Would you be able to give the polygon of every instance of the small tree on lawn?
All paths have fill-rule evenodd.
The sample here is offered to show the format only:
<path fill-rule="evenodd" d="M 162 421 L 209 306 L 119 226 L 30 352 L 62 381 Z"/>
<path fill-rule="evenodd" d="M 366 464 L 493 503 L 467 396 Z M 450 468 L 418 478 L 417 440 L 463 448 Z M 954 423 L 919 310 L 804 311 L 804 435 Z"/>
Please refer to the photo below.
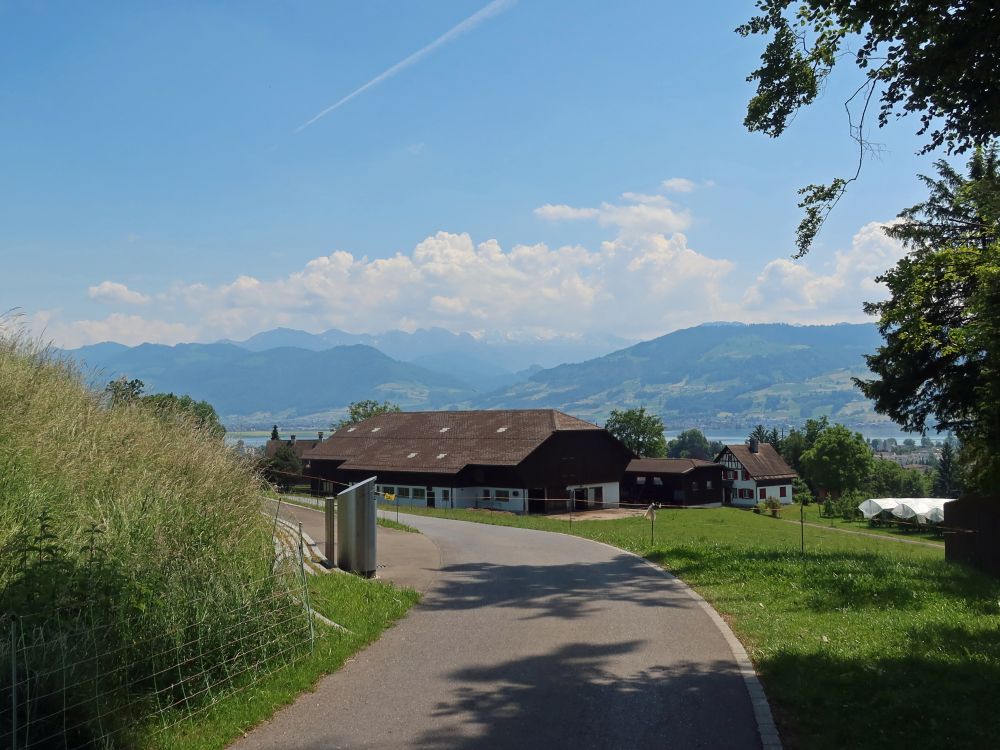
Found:
<path fill-rule="evenodd" d="M 827 492 L 837 500 L 842 493 L 860 488 L 873 471 L 873 459 L 869 447 L 860 433 L 853 433 L 845 426 L 837 424 L 824 431 L 816 440 L 813 446 L 801 456 L 802 468 L 806 479 L 819 489 Z"/>

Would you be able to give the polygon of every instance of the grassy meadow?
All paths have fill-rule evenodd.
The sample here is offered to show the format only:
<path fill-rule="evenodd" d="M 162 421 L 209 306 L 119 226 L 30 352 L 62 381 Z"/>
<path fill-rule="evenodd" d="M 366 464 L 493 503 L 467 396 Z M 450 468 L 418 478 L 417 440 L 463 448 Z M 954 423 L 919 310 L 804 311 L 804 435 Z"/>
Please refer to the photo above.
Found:
<path fill-rule="evenodd" d="M 800 553 L 800 525 L 732 508 L 660 511 L 655 522 L 655 541 L 650 544 L 650 522 L 640 517 L 606 521 L 569 521 L 569 517 L 535 517 L 462 510 L 408 509 L 404 512 L 575 534 L 633 551 L 665 567 L 692 586 L 722 614 L 749 651 L 772 705 L 786 746 L 794 748 L 981 747 L 991 745 L 1000 734 L 1000 717 L 993 708 L 1000 704 L 1000 582 L 965 566 L 945 563 L 943 548 L 901 543 L 892 539 L 845 533 L 814 526 L 805 526 L 805 555 Z"/>

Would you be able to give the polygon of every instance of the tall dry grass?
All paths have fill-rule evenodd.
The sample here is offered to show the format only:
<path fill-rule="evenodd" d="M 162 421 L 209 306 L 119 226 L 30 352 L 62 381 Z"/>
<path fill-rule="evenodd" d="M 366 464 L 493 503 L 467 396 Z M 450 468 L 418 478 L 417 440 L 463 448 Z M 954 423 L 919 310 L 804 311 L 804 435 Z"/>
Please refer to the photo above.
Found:
<path fill-rule="evenodd" d="M 262 485 L 252 466 L 181 414 L 157 415 L 137 405 L 110 408 L 100 394 L 87 389 L 77 368 L 24 335 L 9 331 L 0 333 L 0 613 L 19 623 L 20 670 L 35 695 L 53 694 L 53 702 L 73 706 L 74 697 L 57 686 L 79 685 L 78 692 L 99 695 L 98 701 L 78 700 L 74 716 L 57 716 L 64 732 L 71 726 L 83 738 L 133 735 L 138 717 L 173 704 L 187 711 L 212 698 L 217 676 L 249 672 L 301 631 L 303 620 L 293 571 L 273 570 L 274 552 L 269 521 L 260 513 Z M 0 663 L 0 697 L 9 706 L 10 668 Z M 30 706 L 35 717 L 58 713 L 45 706 Z M 0 734 L 14 717 L 0 713 Z"/>

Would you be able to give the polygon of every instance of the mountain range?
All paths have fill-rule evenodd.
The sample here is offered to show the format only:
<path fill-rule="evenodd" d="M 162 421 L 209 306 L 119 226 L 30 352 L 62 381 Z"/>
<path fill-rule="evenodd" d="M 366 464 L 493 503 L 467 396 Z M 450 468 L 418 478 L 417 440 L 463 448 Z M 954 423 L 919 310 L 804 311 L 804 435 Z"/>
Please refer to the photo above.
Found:
<path fill-rule="evenodd" d="M 148 344 L 132 347 L 107 342 L 68 351 L 97 387 L 120 375 L 143 380 L 148 390 L 181 392 L 213 403 L 227 425 L 241 427 L 279 422 L 289 427 L 321 425 L 341 416 L 350 402 L 368 398 L 393 401 L 406 409 L 469 408 L 556 408 L 593 421 L 602 421 L 611 409 L 641 406 L 661 415 L 670 430 L 696 426 L 706 429 L 742 428 L 754 424 L 795 424 L 826 413 L 833 420 L 860 427 L 886 423 L 852 384 L 851 378 L 867 374 L 863 358 L 882 342 L 874 324 L 841 324 L 825 326 L 722 323 L 697 326 L 571 363 L 543 366 L 598 344 L 570 342 L 546 347 L 544 342 L 493 342 L 437 329 L 366 336 L 331 330 L 318 335 L 286 328 L 266 331 L 244 341 L 168 346 Z"/>

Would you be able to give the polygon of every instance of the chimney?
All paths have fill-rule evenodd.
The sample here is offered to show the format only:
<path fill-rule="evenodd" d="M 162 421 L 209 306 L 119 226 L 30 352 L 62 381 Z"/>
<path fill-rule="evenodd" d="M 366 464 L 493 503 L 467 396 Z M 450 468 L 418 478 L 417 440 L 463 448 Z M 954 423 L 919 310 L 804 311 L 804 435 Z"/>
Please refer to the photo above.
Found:
<path fill-rule="evenodd" d="M 759 453 L 759 441 L 755 438 L 751 438 L 749 441 L 749 446 L 751 453 L 755 454 Z M 293 438 L 294 441 L 294 435 Z"/>
<path fill-rule="evenodd" d="M 296 436 L 293 434 L 294 435 L 290 435 L 290 445 L 294 445 L 296 440 Z"/>
<path fill-rule="evenodd" d="M 323 431 L 319 431 L 318 434 L 318 439 L 320 442 L 322 441 L 324 436 L 324 432 Z"/>

